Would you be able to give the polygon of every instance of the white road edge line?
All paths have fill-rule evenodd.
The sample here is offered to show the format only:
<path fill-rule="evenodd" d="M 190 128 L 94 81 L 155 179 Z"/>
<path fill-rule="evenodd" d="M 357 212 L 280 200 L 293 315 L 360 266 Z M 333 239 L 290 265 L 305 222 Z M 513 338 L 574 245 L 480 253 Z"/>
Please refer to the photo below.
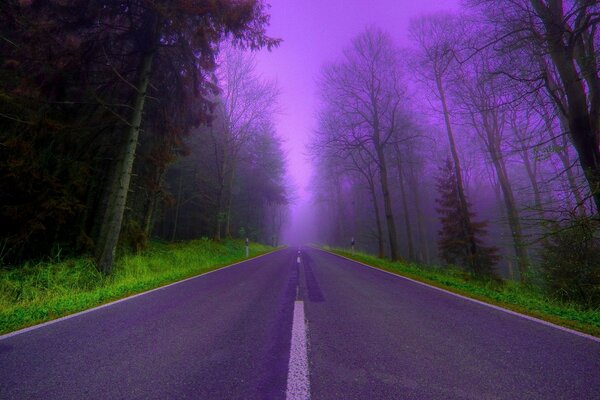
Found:
<path fill-rule="evenodd" d="M 286 248 L 284 247 L 279 249 L 244 260 L 210 271 L 203 273 L 178 281 L 156 288 L 107 303 L 85 310 L 71 314 L 39 324 L 31 326 L 2 335 L 0 335 L 0 341 L 34 330 L 85 314 L 136 298 L 156 291 L 162 290 L 167 288 L 184 282 L 202 277 L 215 272 L 221 271 L 228 268 L 277 252 Z"/>
<path fill-rule="evenodd" d="M 286 400 L 310 400 L 310 387 L 308 367 L 307 346 L 306 327 L 304 309 L 304 302 L 296 300 L 294 304 L 292 331 L 288 369 L 286 396 Z"/>
<path fill-rule="evenodd" d="M 428 287 L 451 295 L 457 297 L 471 301 L 506 313 L 548 326 L 569 333 L 595 341 L 600 343 L 600 338 L 581 332 L 568 328 L 540 319 L 523 314 L 498 306 L 491 304 L 446 290 L 420 281 L 377 268 L 341 255 L 315 247 L 313 248 L 335 256 L 346 259 L 355 263 L 384 273 Z"/>

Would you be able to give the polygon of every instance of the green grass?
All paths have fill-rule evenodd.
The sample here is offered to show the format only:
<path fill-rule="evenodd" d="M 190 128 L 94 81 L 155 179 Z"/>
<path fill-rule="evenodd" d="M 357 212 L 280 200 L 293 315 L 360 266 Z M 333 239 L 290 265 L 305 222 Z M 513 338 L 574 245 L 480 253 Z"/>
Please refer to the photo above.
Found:
<path fill-rule="evenodd" d="M 151 243 L 148 250 L 138 255 L 124 255 L 117 261 L 113 273 L 107 277 L 98 272 L 89 258 L 76 258 L 59 261 L 26 264 L 16 268 L 0 269 L 0 334 L 67 315 L 199 274 L 214 270 L 245 258 L 244 241 L 232 240 L 218 242 L 202 239 L 193 241 L 166 244 L 155 242 Z M 272 251 L 272 247 L 251 243 L 249 248 L 251 257 Z"/>
<path fill-rule="evenodd" d="M 464 271 L 454 268 L 443 268 L 418 265 L 413 263 L 393 262 L 362 253 L 352 253 L 344 249 L 324 247 L 329 251 L 381 269 L 479 300 L 583 332 L 600 337 L 600 309 L 586 309 L 576 304 L 566 303 L 545 296 L 541 289 L 524 285 L 517 282 L 507 281 L 501 284 L 470 279 Z"/>

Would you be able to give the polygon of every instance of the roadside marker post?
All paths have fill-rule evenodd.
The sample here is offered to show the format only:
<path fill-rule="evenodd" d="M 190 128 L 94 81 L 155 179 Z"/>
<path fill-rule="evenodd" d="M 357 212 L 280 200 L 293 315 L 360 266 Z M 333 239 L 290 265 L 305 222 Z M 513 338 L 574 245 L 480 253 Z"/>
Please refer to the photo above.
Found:
<path fill-rule="evenodd" d="M 245 256 L 248 257 L 249 255 L 249 240 L 247 237 L 245 240 Z"/>

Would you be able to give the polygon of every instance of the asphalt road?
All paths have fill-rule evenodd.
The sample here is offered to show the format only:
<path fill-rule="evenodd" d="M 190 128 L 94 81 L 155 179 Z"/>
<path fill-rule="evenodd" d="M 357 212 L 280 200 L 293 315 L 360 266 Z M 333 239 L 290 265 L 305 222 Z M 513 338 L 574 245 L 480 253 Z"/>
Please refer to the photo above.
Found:
<path fill-rule="evenodd" d="M 296 249 L 286 249 L 91 312 L 0 340 L 0 399 L 277 399 L 309 397 L 320 399 L 600 399 L 600 342 L 515 316 L 366 267 L 319 250 L 303 248 L 299 265 Z"/>

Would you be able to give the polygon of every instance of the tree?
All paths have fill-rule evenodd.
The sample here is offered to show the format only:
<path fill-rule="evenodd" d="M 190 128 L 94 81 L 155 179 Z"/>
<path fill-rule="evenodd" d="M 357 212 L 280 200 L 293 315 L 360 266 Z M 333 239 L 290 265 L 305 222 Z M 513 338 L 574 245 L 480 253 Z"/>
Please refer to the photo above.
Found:
<path fill-rule="evenodd" d="M 412 40 L 418 45 L 419 51 L 417 62 L 421 73 L 425 81 L 433 83 L 433 89 L 441 104 L 453 165 L 457 186 L 458 203 L 456 204 L 460 213 L 458 220 L 462 223 L 463 237 L 470 241 L 466 248 L 470 259 L 478 259 L 478 246 L 475 240 L 474 225 L 470 222 L 471 215 L 466 197 L 459 156 L 454 136 L 453 127 L 446 94 L 449 77 L 456 65 L 457 46 L 463 39 L 465 32 L 464 26 L 460 22 L 456 15 L 445 13 L 440 13 L 420 17 L 412 21 L 409 29 Z"/>
<path fill-rule="evenodd" d="M 247 145 L 251 136 L 257 134 L 273 117 L 277 109 L 278 89 L 274 83 L 264 80 L 257 74 L 254 56 L 224 43 L 220 56 L 217 77 L 221 90 L 217 99 L 219 111 L 222 115 L 217 124 L 223 145 L 219 168 L 221 172 L 218 199 L 219 208 L 214 237 L 219 241 L 223 229 L 225 236 L 230 236 L 231 190 L 237 166 L 239 154 L 243 146 Z"/>
<path fill-rule="evenodd" d="M 472 58 L 468 66 L 462 66 L 461 83 L 454 92 L 467 113 L 470 124 L 483 144 L 484 149 L 492 163 L 499 184 L 502 191 L 502 198 L 506 211 L 521 281 L 526 280 L 530 262 L 526 246 L 525 246 L 519 211 L 509 176 L 503 149 L 503 136 L 507 122 L 506 98 L 503 88 L 503 82 L 492 74 L 491 59 L 487 52 L 483 51 L 476 56 Z"/>
<path fill-rule="evenodd" d="M 469 214 L 469 222 L 472 226 L 471 237 L 465 235 L 464 225 L 467 223 L 464 219 L 460 206 L 461 199 L 458 193 L 458 182 L 452 161 L 449 157 L 440 169 L 440 174 L 437 181 L 437 187 L 439 195 L 437 202 L 439 206 L 437 210 L 440 215 L 441 229 L 439 233 L 440 237 L 438 245 L 440 256 L 447 264 L 464 265 L 470 273 L 479 278 L 492 278 L 496 276 L 493 266 L 498 262 L 497 248 L 485 246 L 481 239 L 486 233 L 486 222 L 473 222 L 474 213 Z M 477 253 L 469 252 L 472 242 L 477 246 Z"/>
<path fill-rule="evenodd" d="M 402 153 L 398 143 L 394 143 L 394 152 L 398 177 L 398 186 L 400 190 L 402 204 L 405 222 L 406 235 L 407 239 L 408 257 L 409 260 L 415 260 L 415 253 L 413 241 L 412 228 L 408 206 L 408 202 L 406 193 L 407 189 L 407 182 L 405 169 L 403 166 Z"/>
<path fill-rule="evenodd" d="M 483 10 L 488 20 L 492 22 L 493 34 L 485 47 L 493 47 L 501 54 L 523 53 L 525 57 L 510 57 L 513 62 L 507 63 L 500 72 L 520 82 L 540 82 L 554 102 L 558 111 L 565 119 L 572 145 L 575 149 L 596 207 L 595 216 L 600 212 L 600 82 L 598 56 L 598 30 L 600 6 L 596 0 L 519 0 L 500 3 L 489 0 L 471 0 L 471 4 Z M 513 61 L 524 58 L 528 61 L 519 65 Z"/>
<path fill-rule="evenodd" d="M 385 257 L 385 250 L 384 235 L 381 220 L 381 213 L 377 188 L 377 165 L 371 156 L 361 147 L 349 149 L 345 146 L 339 147 L 331 140 L 331 136 L 343 135 L 343 132 L 339 132 L 335 121 L 331 121 L 326 114 L 322 114 L 319 119 L 319 127 L 316 133 L 314 142 L 311 148 L 320 169 L 326 169 L 320 174 L 337 175 L 344 174 L 345 176 L 354 177 L 353 181 L 359 182 L 366 186 L 371 200 L 375 225 L 375 235 L 377 242 L 377 253 L 380 258 Z M 341 203 L 336 209 L 342 210 Z M 337 216 L 338 221 L 343 216 Z M 344 237 L 338 239 L 343 242 Z"/>
<path fill-rule="evenodd" d="M 263 30 L 265 20 L 262 3 L 251 2 L 245 3 L 214 3 L 208 7 L 204 5 L 192 6 L 186 2 L 172 2 L 147 4 L 141 1 L 135 6 L 126 8 L 133 23 L 127 27 L 135 39 L 134 44 L 139 55 L 139 61 L 130 114 L 120 151 L 120 156 L 115 163 L 111 181 L 107 188 L 107 202 L 96 247 L 96 257 L 99 268 L 105 273 L 109 273 L 112 266 L 128 193 L 132 167 L 141 126 L 147 90 L 150 83 L 154 57 L 164 48 L 179 46 L 181 50 L 178 55 L 182 59 L 182 64 L 189 63 L 192 67 L 192 72 L 201 77 L 202 68 L 207 65 L 211 68 L 214 62 L 213 44 L 227 32 L 231 32 L 237 40 L 254 47 L 271 46 L 277 42 L 266 37 Z M 205 29 L 197 29 L 201 25 Z"/>
<path fill-rule="evenodd" d="M 597 28 L 600 21 L 598 17 L 600 6 L 594 1 L 582 0 L 574 2 L 574 7 L 565 14 L 563 1 L 555 0 L 544 1 L 540 0 L 530 0 L 543 27 L 543 34 L 549 55 L 560 79 L 560 84 L 565 95 L 565 101 L 554 93 L 553 97 L 560 110 L 567 118 L 572 141 L 578 153 L 580 163 L 588 182 L 596 207 L 596 214 L 600 213 L 600 80 L 597 53 Z"/>
<path fill-rule="evenodd" d="M 404 90 L 399 77 L 399 61 L 397 52 L 389 36 L 376 28 L 369 28 L 352 40 L 352 45 L 344 50 L 342 59 L 324 67 L 320 78 L 321 96 L 324 106 L 324 112 L 341 127 L 329 140 L 333 144 L 348 151 L 359 147 L 377 164 L 380 187 L 382 194 L 391 254 L 391 258 L 395 260 L 399 258 L 396 228 L 392 208 L 392 202 L 390 192 L 386 151 L 400 122 L 400 113 Z"/>
<path fill-rule="evenodd" d="M 60 245 L 77 237 L 78 245 L 87 250 L 95 246 L 98 267 L 106 273 L 110 271 L 123 220 L 138 143 L 147 143 L 143 160 L 151 153 L 157 156 L 146 181 L 140 178 L 135 187 L 154 186 L 147 201 L 138 202 L 130 217 L 136 219 L 143 214 L 149 228 L 152 218 L 152 197 L 156 198 L 166 163 L 171 161 L 168 155 L 193 126 L 206 122 L 211 106 L 209 98 L 217 90 L 211 78 L 218 43 L 228 35 L 237 46 L 254 48 L 275 46 L 279 41 L 266 37 L 265 30 L 268 19 L 263 1 L 190 3 L 186 1 L 102 1 L 93 8 L 83 0 L 18 2 L 11 0 L 2 4 L 3 21 L 0 44 L 1 57 L 11 62 L 0 65 L 0 76 L 13 76 L 10 80 L 2 79 L 1 94 L 8 101 L 1 104 L 2 141 L 16 157 L 1 167 L 3 184 L 14 178 L 21 180 L 31 171 L 34 183 L 3 203 L 11 203 L 10 223 L 28 221 L 22 230 L 31 232 L 25 238 L 16 231 L 10 233 L 10 241 L 21 247 L 21 255 L 36 242 L 43 246 Z M 41 214 L 21 200 L 32 195 L 50 212 Z M 34 162 L 30 171 L 13 169 L 11 164 L 28 158 Z M 43 180 L 51 184 L 52 190 L 44 189 Z M 138 204 L 147 204 L 143 213 Z M 32 170 L 45 171 L 42 175 Z"/>

